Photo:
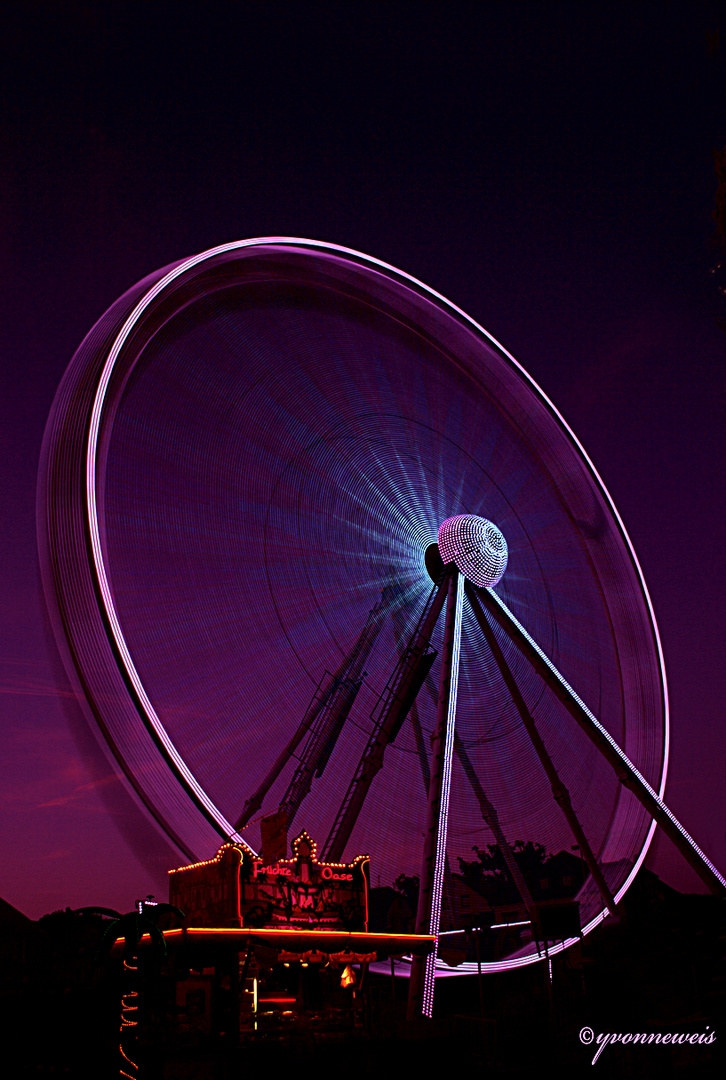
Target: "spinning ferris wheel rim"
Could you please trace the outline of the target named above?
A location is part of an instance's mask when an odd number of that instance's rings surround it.
[[[332,252],[350,258],[404,280],[463,319],[507,360],[532,387],[567,433],[604,494],[615,517],[634,564],[649,611],[659,656],[665,706],[665,719],[663,767],[658,795],[662,796],[665,789],[669,749],[668,697],[661,643],[652,605],[639,562],[619,514],[601,478],[575,434],[538,384],[503,346],[478,323],[445,297],[419,280],[389,264],[351,248],[319,241],[290,237],[265,237],[233,242],[210,249],[177,264],[143,296],[126,320],[111,349],[100,378],[94,401],[89,432],[86,462],[87,482],[87,508],[92,550],[98,584],[113,636],[128,673],[151,724],[169,756],[194,795],[227,837],[236,840],[241,839],[234,828],[206,795],[179,754],[147,696],[125,640],[115,608],[103,558],[96,500],[99,428],[108,385],[119,355],[132,330],[152,301],[186,272],[216,256],[259,246],[288,246]]]
[[[665,787],[669,752],[668,697],[661,643],[651,601],[638,560],[619,514],[602,480],[583,447],[563,417],[535,381],[510,353],[471,317],[439,293],[412,276],[380,260],[343,246],[292,237],[262,237],[218,246],[176,264],[141,294],[113,339],[95,390],[85,449],[86,518],[97,592],[106,628],[137,702],[164,758],[194,802],[221,836],[234,840],[242,839],[195,777],[151,703],[126,641],[117,611],[104,560],[97,496],[99,459],[99,436],[109,387],[116,363],[132,333],[152,303],[187,273],[216,257],[231,256],[256,248],[291,249],[336,256],[403,284],[465,324],[509,365],[534,393],[567,438],[592,478],[613,517],[636,577],[641,595],[645,603],[658,661],[663,707],[663,744],[658,793],[662,796]],[[656,825],[651,822],[638,857],[615,899],[624,894],[646,855]],[[587,924],[587,931],[604,917],[603,912]]]

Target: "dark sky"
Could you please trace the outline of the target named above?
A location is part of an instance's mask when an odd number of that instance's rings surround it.
[[[709,34],[726,21],[718,3],[165,3],[55,2],[6,3],[0,16],[2,281],[3,479],[1,684],[0,895],[33,917],[62,906],[98,903],[127,909],[137,895],[165,893],[165,852],[149,829],[127,809],[107,765],[91,770],[70,732],[52,649],[46,642],[35,544],[35,482],[44,424],[59,380],[82,336],[120,293],[155,268],[221,243],[252,236],[297,234],[354,247],[400,267],[443,293],[485,326],[523,364],[563,413],[595,463],[626,524],[648,583],[663,640],[672,704],[671,766],[665,799],[723,871],[726,862],[726,754],[724,634],[724,335],[714,322],[720,311],[712,217],[717,186],[712,150],[725,144],[724,53],[709,52]],[[661,876],[684,888],[696,881],[663,839],[648,859]]]

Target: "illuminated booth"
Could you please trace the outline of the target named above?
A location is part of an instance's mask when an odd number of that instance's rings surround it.
[[[318,863],[316,846],[304,831],[292,843],[292,857],[269,864],[242,843],[227,843],[220,848],[214,859],[170,871],[170,902],[185,912],[189,927],[209,926],[287,930],[335,930],[367,932],[368,925],[369,857],[361,854],[351,863]]]
[[[185,928],[163,931],[175,975],[177,1024],[180,1035],[227,1033],[278,1035],[301,1025],[332,1031],[364,1025],[366,976],[369,963],[398,956],[428,955],[435,941],[430,935],[375,933],[369,932],[369,856],[360,854],[350,863],[318,861],[315,842],[304,832],[292,841],[292,857],[273,860],[262,858],[241,842],[223,844],[213,859],[169,871],[170,903],[185,913]]]

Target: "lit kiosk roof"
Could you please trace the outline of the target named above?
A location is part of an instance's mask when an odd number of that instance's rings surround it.
[[[164,932],[170,944],[177,938],[200,946],[213,944],[242,949],[257,944],[296,954],[316,951],[348,962],[351,958],[371,960],[405,953],[423,955],[430,953],[434,939],[428,935],[370,933],[368,929],[369,857],[361,854],[349,863],[318,862],[315,842],[304,831],[292,843],[292,858],[267,863],[242,843],[223,844],[214,858],[170,871],[170,902],[186,913],[186,928]]]

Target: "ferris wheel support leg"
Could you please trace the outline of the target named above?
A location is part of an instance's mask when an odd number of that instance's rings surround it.
[[[432,1014],[436,963],[443,883],[445,869],[451,772],[454,744],[463,600],[463,577],[457,569],[449,577],[436,724],[432,748],[431,777],[429,787],[424,848],[417,914],[416,933],[430,933],[436,938],[434,948],[427,958],[413,958],[407,1013],[409,1021],[421,1014],[430,1018]]]
[[[468,754],[457,734],[455,738],[455,751],[476,798],[484,821],[492,833],[530,918],[534,918],[534,902],[520,869],[513,851],[502,830],[497,811],[485,794]]]
[[[371,609],[357,642],[351,651],[343,660],[334,674],[330,675],[324,688],[320,685],[291,740],[278,757],[257,791],[247,800],[234,828],[242,829],[260,809],[268,792],[293,756],[298,746],[307,734],[314,731],[319,717],[326,710],[330,701],[340,694],[341,687],[352,686],[357,680],[382,628],[386,615],[395,601],[386,596],[385,586],[380,601]],[[318,738],[314,751],[319,753],[315,763],[316,768],[327,740]],[[290,808],[289,825],[299,806],[299,801],[296,806]],[[344,709],[339,714],[341,728],[346,716]],[[348,706],[352,705],[354,695],[350,696]]]
[[[534,902],[518,865],[512,849],[502,830],[497,811],[484,792],[472,762],[459,736],[455,733],[454,751],[470,784],[473,793],[478,803],[483,820],[493,835],[500,850],[528,914],[534,912]],[[425,679],[425,684],[436,704],[439,697],[430,675]],[[426,789],[428,790],[429,775],[428,761],[426,758]]]
[[[478,598],[566,708],[614,770],[620,782],[630,790],[663,829],[701,879],[715,895],[726,895],[726,880],[704,853],[651,786],[585,704],[492,588],[486,588],[475,592]]]
[[[612,914],[615,910],[616,903],[573,807],[569,793],[559,776],[520,691],[474,590],[467,583],[466,594],[478,624],[493,656],[529,737],[549,780],[555,800],[561,807],[575,840],[579,847],[605,905]]]
[[[424,789],[427,793],[430,781],[430,771],[425,742],[416,700],[414,700],[409,713],[414,734],[422,775]],[[392,622],[395,639],[400,659],[402,659],[406,648],[403,632],[394,614]],[[427,675],[425,682],[428,683],[431,675]]]
[[[324,702],[318,702],[312,712],[308,710],[289,743],[278,757],[257,791],[247,800],[235,825],[236,830],[242,829],[259,810],[268,792],[293,755],[299,744],[308,732],[322,710]]]
[[[427,651],[430,647],[430,639],[448,594],[449,576],[445,575],[434,585],[405,655],[405,662],[400,662],[380,700],[383,704],[382,712],[375,721],[375,725],[339,810],[323,850],[324,856],[330,862],[339,861],[360,813],[368,792],[375,777],[382,768],[386,749],[395,738],[437,653]]]

